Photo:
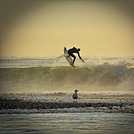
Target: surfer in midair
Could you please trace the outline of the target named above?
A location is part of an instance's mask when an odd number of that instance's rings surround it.
[[[84,61],[81,57],[79,52],[80,50],[80,48],[78,48],[78,49],[74,47],[70,49],[69,48],[68,53],[69,55],[74,58],[73,60],[73,64],[74,64],[76,57],[73,53],[77,53],[79,57],[82,61],[83,63]]]

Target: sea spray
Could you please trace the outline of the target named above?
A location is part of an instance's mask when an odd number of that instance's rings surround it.
[[[129,68],[127,64],[125,63],[111,64],[107,62],[100,65],[89,66],[85,67],[76,67],[75,69],[68,66],[45,67],[41,67],[19,68],[1,68],[0,71],[0,92],[35,92],[33,91],[41,92],[39,91],[65,92],[74,90],[76,88],[80,90],[81,91],[86,91],[88,92],[93,91],[97,91],[99,92],[104,90],[111,91],[111,90],[116,91],[134,91],[134,70],[133,68]]]

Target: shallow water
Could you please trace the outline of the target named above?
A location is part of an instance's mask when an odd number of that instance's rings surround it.
[[[113,113],[103,113],[97,112],[95,113],[63,113],[43,114],[0,114],[0,132],[3,133],[30,133],[40,133],[50,134],[57,133],[66,134],[71,133],[75,134],[75,133],[79,134],[79,133],[83,134],[87,133],[87,134],[91,133],[96,134],[133,134],[134,132],[134,116],[133,114]]]

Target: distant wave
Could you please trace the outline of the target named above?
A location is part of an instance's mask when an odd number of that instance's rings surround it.
[[[112,87],[113,89],[116,87],[120,87],[121,91],[124,87],[125,89],[123,90],[134,90],[134,68],[128,68],[126,63],[116,64],[105,63],[101,65],[90,66],[86,67],[79,67],[73,68],[65,66],[53,67],[41,67],[21,68],[1,68],[0,71],[0,79],[1,87],[0,92],[11,90],[9,89],[21,91],[24,90],[37,90],[42,89],[43,91],[47,89],[47,90],[59,88],[64,88],[68,89],[81,87],[89,89],[88,88],[96,85],[99,90],[99,87]]]

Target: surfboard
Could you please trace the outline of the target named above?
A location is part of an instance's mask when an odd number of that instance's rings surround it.
[[[67,49],[66,48],[65,46],[64,48],[64,56],[68,62],[72,67],[75,67],[73,63],[73,61],[69,54],[68,53]]]

